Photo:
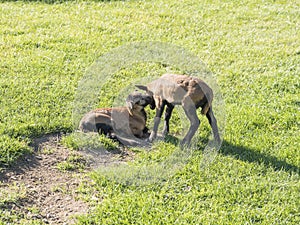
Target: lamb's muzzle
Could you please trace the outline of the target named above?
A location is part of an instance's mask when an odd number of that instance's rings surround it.
[[[192,138],[200,125],[200,121],[195,110],[200,107],[202,108],[201,113],[206,115],[213,132],[214,138],[219,144],[221,142],[218,129],[217,122],[212,109],[213,93],[212,89],[203,81],[199,78],[183,75],[169,74],[165,74],[158,79],[151,82],[146,86],[140,85],[136,85],[136,87],[147,92],[147,94],[154,98],[156,110],[156,115],[154,119],[154,126],[149,138],[151,142],[157,137],[157,132],[161,117],[166,105],[165,122],[163,131],[163,135],[166,135],[169,131],[169,121],[175,105],[182,105],[185,113],[190,122],[190,127],[187,133],[181,143],[183,145],[189,145]]]

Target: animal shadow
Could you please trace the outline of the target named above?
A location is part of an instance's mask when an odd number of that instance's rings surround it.
[[[236,159],[244,161],[244,162],[264,164],[267,167],[271,167],[276,171],[285,170],[283,171],[289,172],[293,172],[299,174],[300,174],[300,168],[297,166],[289,163],[283,159],[278,159],[277,157],[262,153],[257,150],[249,148],[243,146],[235,145],[227,141],[223,141],[222,146],[220,150],[220,153],[227,156],[230,156]]]

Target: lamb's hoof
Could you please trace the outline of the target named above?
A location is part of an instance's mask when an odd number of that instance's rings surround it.
[[[215,141],[218,146],[221,147],[222,143],[221,139],[218,137],[219,138],[215,138]]]
[[[168,131],[164,129],[162,133],[162,137],[165,138],[168,134],[169,132]]]
[[[183,149],[190,147],[190,142],[184,139],[180,142],[180,148]]]
[[[155,139],[156,138],[156,134],[152,133],[151,133],[148,139],[148,140],[151,144]]]

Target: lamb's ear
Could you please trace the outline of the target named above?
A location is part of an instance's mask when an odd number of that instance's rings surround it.
[[[142,90],[147,91],[148,91],[148,90],[147,86],[141,85],[135,85],[136,87]]]

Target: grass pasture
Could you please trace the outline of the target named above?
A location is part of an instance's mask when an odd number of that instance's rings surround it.
[[[109,180],[97,171],[89,173],[91,183],[82,184],[78,191],[82,199],[91,205],[91,213],[77,217],[77,224],[279,224],[300,224],[300,179],[300,140],[299,136],[300,106],[300,1],[223,0],[217,1],[168,0],[138,1],[0,1],[0,172],[21,157],[33,151],[30,143],[37,137],[58,132],[69,133],[73,131],[72,110],[78,84],[88,68],[101,56],[115,48],[132,42],[151,41],[164,42],[179,46],[196,55],[204,62],[217,80],[225,102],[226,124],[223,144],[213,163],[203,169],[199,167],[202,160],[204,144],[210,131],[206,119],[201,117],[202,123],[199,129],[199,149],[193,152],[186,165],[167,179],[158,183],[141,186],[127,185]],[[145,75],[152,73],[156,75],[167,70],[163,65],[144,63],[121,69],[111,77],[113,88],[104,87],[99,95],[99,106],[109,106],[116,96],[116,90],[138,74]],[[26,186],[15,184],[0,195],[0,224],[44,224],[43,220],[30,218],[8,209],[6,204],[26,198]],[[152,152],[146,152],[142,149],[133,149],[137,156],[137,165],[142,167],[151,161],[159,161],[173,146],[169,143],[158,143]],[[73,143],[72,136],[64,138],[64,144],[76,148],[77,143]],[[174,119],[172,123],[172,132],[178,134],[178,120]],[[114,143],[106,142],[107,147],[115,147]],[[61,170],[72,165],[60,164]],[[5,184],[0,179],[0,188]],[[151,121],[153,113],[149,115]]]

